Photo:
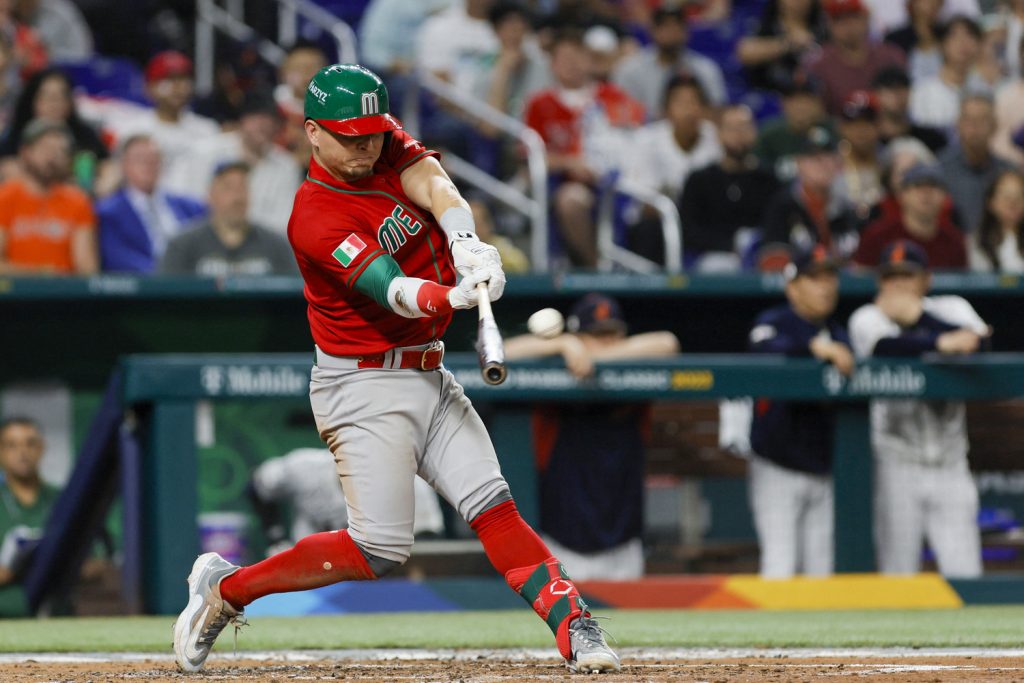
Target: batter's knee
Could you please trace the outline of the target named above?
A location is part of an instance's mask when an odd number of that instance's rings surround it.
[[[502,503],[513,500],[510,491],[507,487],[499,490],[483,504],[483,506],[473,515],[472,519],[467,519],[467,523],[471,523],[482,514]]]
[[[410,556],[413,540],[411,529],[407,539],[403,533],[400,538],[383,533],[362,533],[350,525],[349,534],[365,557],[372,570],[378,578],[400,566],[406,562]]]

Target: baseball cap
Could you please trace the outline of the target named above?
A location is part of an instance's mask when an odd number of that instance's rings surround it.
[[[569,332],[580,332],[593,334],[604,332],[620,332],[625,333],[627,327],[623,318],[621,306],[615,299],[598,293],[590,293],[575,303],[567,320],[567,328]]]
[[[798,276],[827,271],[832,272],[838,272],[838,264],[825,246],[817,243],[813,248],[806,250],[793,249],[790,256],[790,260],[783,269],[783,275],[787,281],[794,281]]]
[[[22,131],[19,144],[22,147],[30,145],[45,135],[51,133],[55,133],[62,134],[70,140],[72,139],[72,134],[70,129],[65,123],[61,122],[37,118],[29,121],[29,122]]]
[[[856,14],[867,14],[868,11],[861,0],[823,0],[822,7],[831,19],[835,19]]]
[[[832,131],[826,127],[822,126],[815,126],[810,129],[805,137],[797,144],[796,155],[811,155],[819,153],[834,153],[837,149],[837,141]]]
[[[926,185],[930,185],[945,188],[946,184],[940,167],[936,164],[932,164],[920,162],[915,164],[906,170],[902,178],[900,185],[901,189],[913,186]]]
[[[150,59],[145,69],[145,78],[147,82],[153,82],[179,76],[194,77],[194,66],[192,61],[184,54],[178,51],[168,50],[159,53]]]
[[[843,102],[840,113],[840,117],[846,121],[864,120],[873,121],[877,118],[877,103],[873,94],[866,90],[855,90],[846,97]]]
[[[910,273],[922,272],[928,270],[928,260],[926,252],[916,243],[906,240],[899,240],[886,246],[881,255],[878,266],[878,270],[881,275],[897,272]]]

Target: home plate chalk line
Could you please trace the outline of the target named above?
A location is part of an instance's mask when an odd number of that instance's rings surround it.
[[[1022,666],[1011,669],[1024,671],[1024,649],[1016,648],[703,648],[619,648],[623,660],[638,663],[660,660],[717,660],[756,659],[782,666],[810,666],[785,660],[820,660],[942,658],[1021,658]],[[215,651],[212,655],[219,658],[274,662],[353,661],[380,660],[393,662],[406,660],[479,661],[561,661],[551,648],[537,649],[367,649],[268,651],[241,651],[236,654],[223,650]],[[52,663],[127,662],[138,661],[173,661],[173,654],[145,652],[96,652],[44,653],[0,653],[0,665],[27,662]],[[892,663],[893,672],[957,669],[965,665]],[[870,667],[889,666],[872,661]]]

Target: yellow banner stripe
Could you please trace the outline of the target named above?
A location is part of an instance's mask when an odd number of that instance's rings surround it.
[[[738,575],[727,578],[724,589],[764,609],[792,610],[796,609],[953,608],[964,606],[961,598],[939,574],[924,574],[902,577],[873,574],[846,574],[823,578],[804,577],[782,580],[770,580],[751,575]]]

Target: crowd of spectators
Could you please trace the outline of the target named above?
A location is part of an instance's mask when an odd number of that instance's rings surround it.
[[[845,266],[874,267],[882,248],[894,238],[910,239],[925,249],[934,267],[1020,272],[1023,263],[1019,170],[1024,160],[1024,85],[1020,81],[1024,4],[1013,0],[718,0],[705,2],[445,0],[413,3],[369,0],[358,27],[360,60],[386,78],[395,114],[421,68],[536,130],[547,144],[553,256],[567,267],[594,268],[599,262],[596,229],[602,198],[616,186],[660,192],[677,202],[682,223],[685,267],[705,273],[776,267],[781,248],[823,245]],[[310,148],[300,125],[305,87],[311,75],[334,58],[321,43],[303,38],[288,48],[279,67],[253,65],[252,51],[218,64],[213,92],[195,94],[195,68],[186,50],[159,50],[140,66],[149,104],[85,94],[63,65],[94,57],[91,29],[72,0],[0,0],[0,195],[13,198],[0,209],[0,270],[9,273],[182,272],[180,239],[216,251],[197,274],[294,273],[286,252],[254,267],[250,254],[287,248],[282,241],[259,240],[266,233],[283,235],[295,190],[303,179]],[[427,143],[458,153],[513,185],[524,177],[523,150],[493,127],[440,102],[427,106],[422,133]],[[617,241],[658,264],[666,257],[659,213],[620,197],[613,205]],[[194,230],[219,225],[212,201],[222,171],[229,167],[246,179],[246,231],[196,241]],[[517,239],[515,219],[481,197],[477,215]],[[706,36],[734,35],[725,55]]]
[[[686,269],[708,273],[785,268],[787,304],[766,312],[751,330],[750,351],[815,356],[847,374],[855,359],[885,351],[961,353],[975,350],[989,334],[980,319],[927,298],[929,268],[1024,274],[1024,0],[422,0],[369,0],[359,28],[359,60],[384,77],[397,116],[420,69],[536,130],[547,146],[553,253],[573,268],[598,266],[597,209],[616,182],[672,198],[680,212]],[[213,92],[197,94],[189,47],[156,51],[140,65],[148,104],[86,95],[62,65],[93,57],[91,30],[72,0],[0,0],[0,275],[90,275],[98,272],[205,276],[298,274],[285,234],[295,192],[305,176],[311,150],[301,124],[308,80],[334,57],[317,41],[301,39],[288,47],[277,69],[227,61],[218,65]],[[765,576],[831,572],[831,414],[823,407],[760,401],[753,421],[751,493]],[[625,523],[608,534],[595,522],[588,543],[563,550],[616,564],[627,574],[641,565],[641,461],[619,457],[640,448],[644,411],[589,405],[585,412],[547,411],[546,426],[564,440],[542,447],[542,486],[553,487],[580,470],[572,457],[592,457],[601,439],[609,457],[592,481],[577,483],[578,502],[612,481],[628,488]],[[596,318],[556,340],[511,339],[509,358],[562,354],[574,375],[585,376],[596,359],[674,355],[679,342],[670,334],[628,337],[619,314],[604,330]],[[524,151],[487,122],[472,119],[444,102],[425,106],[424,141],[470,157],[512,185],[522,181]],[[617,237],[632,251],[658,264],[666,260],[659,215],[638,204],[616,204]],[[846,331],[834,321],[839,268],[870,269],[880,266],[880,296]],[[922,512],[914,526],[882,523],[883,569],[901,573],[917,569],[919,539],[928,529]],[[496,206],[477,196],[471,202],[480,236],[498,246],[508,272],[528,271],[527,257],[501,229],[508,224]],[[25,452],[38,460],[42,445],[37,426],[17,419],[0,427],[0,451],[25,430]],[[960,528],[970,528],[976,502],[963,482],[965,452],[956,451],[946,478],[960,477]],[[578,522],[549,497],[543,530],[557,543],[568,544],[557,525]],[[929,454],[907,451],[888,484],[914,481]],[[730,28],[739,35],[724,57],[693,37]],[[26,510],[49,495],[33,474],[18,501]],[[943,420],[963,431],[962,406],[951,405]],[[970,566],[949,569],[952,574],[977,575],[979,558],[972,550]],[[882,501],[877,511],[882,520],[904,513]],[[0,586],[14,576],[0,561]],[[20,478],[8,471],[8,485],[15,494]],[[903,414],[925,414],[915,402]],[[592,432],[596,415],[606,431]]]

